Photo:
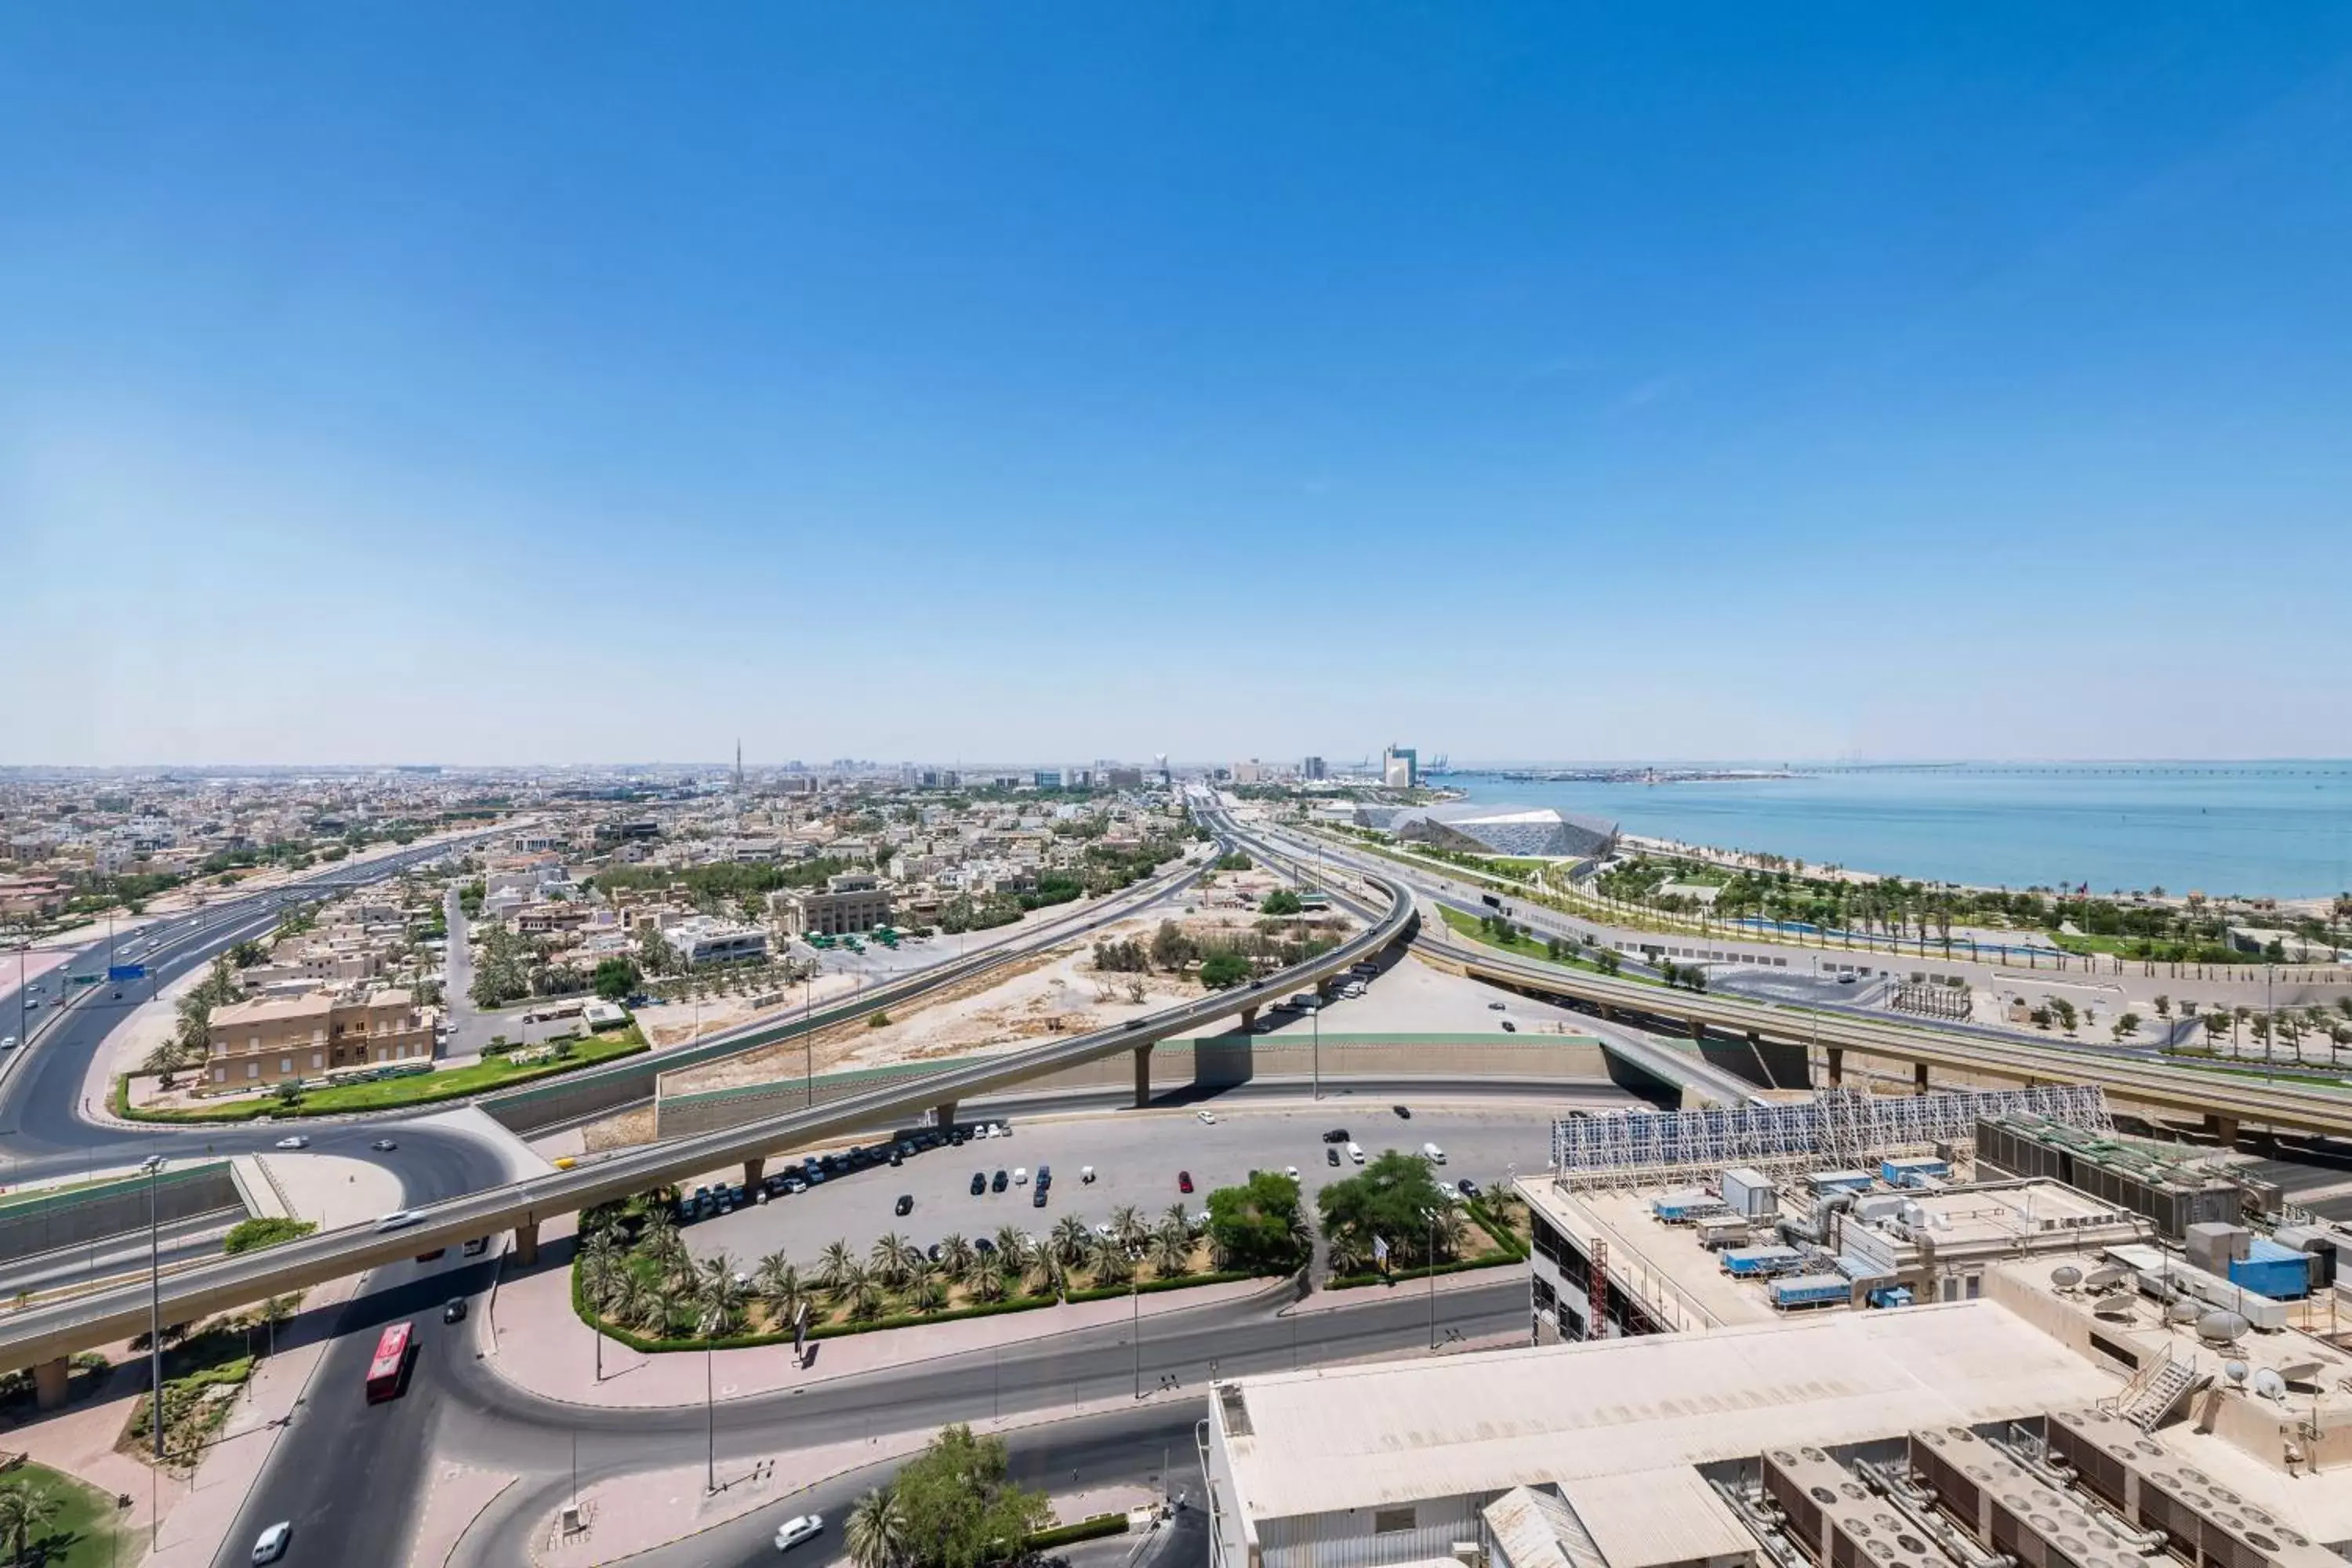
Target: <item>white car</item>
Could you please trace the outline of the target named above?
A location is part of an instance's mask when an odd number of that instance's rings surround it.
[[[1296,1181],[1299,1175],[1299,1169],[1295,1165],[1286,1165],[1285,1169],[1286,1176]]]
[[[11,1035],[0,1038],[0,1050],[6,1050],[13,1049],[17,1047],[18,1041],[16,1036]]]
[[[306,1136],[293,1135],[277,1141],[274,1147],[279,1150],[299,1150],[309,1147],[310,1141]]]
[[[1366,1156],[1363,1149],[1360,1143],[1350,1141],[1346,1146],[1348,1155],[1352,1163],[1360,1164],[1365,1163]]]
[[[416,1212],[404,1209],[391,1212],[379,1217],[373,1224],[373,1229],[378,1232],[387,1232],[405,1227],[415,1223],[419,1217]]]
[[[820,1515],[812,1514],[795,1517],[779,1527],[773,1539],[774,1548],[780,1552],[787,1551],[803,1542],[820,1534],[824,1528],[824,1518]]]
[[[1446,1156],[1441,1147],[1433,1142],[1424,1142],[1422,1152],[1423,1156],[1433,1163],[1442,1165],[1446,1163]]]
[[[1217,1120],[1211,1111],[1205,1109],[1196,1110],[1196,1117],[1198,1121],[1206,1125],[1214,1125]]]
[[[279,1521],[267,1528],[257,1540],[251,1551],[250,1560],[253,1564],[275,1563],[282,1558],[291,1535],[290,1521]]]
[[[1025,1185],[1029,1180],[1029,1173],[1025,1167],[1015,1167],[1011,1174],[1013,1184],[1018,1185]]]

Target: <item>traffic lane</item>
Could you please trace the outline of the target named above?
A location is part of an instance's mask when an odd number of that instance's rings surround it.
[[[12,1298],[25,1291],[41,1291],[93,1279],[113,1279],[134,1271],[143,1274],[151,1265],[150,1234],[143,1226],[91,1242],[9,1260],[0,1271],[0,1297]],[[220,1255],[226,1229],[241,1214],[197,1215],[158,1226],[152,1260],[166,1269],[177,1263]]]
[[[434,1201],[485,1190],[514,1180],[501,1152],[483,1140],[446,1127],[380,1121],[338,1123],[319,1121],[174,1130],[120,1129],[91,1125],[89,1142],[7,1163],[5,1174],[10,1183],[78,1175],[95,1167],[130,1167],[153,1153],[182,1162],[271,1152],[278,1140],[296,1133],[311,1141],[306,1153],[339,1155],[394,1170]],[[377,1152],[370,1145],[387,1137],[399,1146],[392,1152]]]
[[[1241,1184],[1250,1170],[1297,1168],[1308,1204],[1325,1184],[1360,1171],[1322,1134],[1345,1130],[1372,1156],[1390,1149],[1413,1152],[1434,1142],[1447,1155],[1440,1178],[1500,1184],[1516,1170],[1541,1169],[1549,1159],[1551,1121],[1561,1107],[1581,1098],[1565,1095],[1542,1106],[1431,1107],[1401,1120],[1390,1104],[1348,1097],[1308,1108],[1233,1107],[1210,1110],[1212,1125],[1189,1111],[1014,1121],[1013,1135],[919,1152],[897,1167],[878,1164],[788,1195],[688,1225],[681,1234],[699,1258],[725,1251],[744,1263],[778,1249],[806,1269],[831,1241],[845,1241],[860,1256],[878,1237],[892,1232],[927,1246],[953,1232],[971,1239],[1009,1225],[1042,1236],[1066,1215],[1076,1214],[1089,1225],[1108,1222],[1114,1208],[1130,1205],[1154,1221],[1173,1204],[1197,1214],[1214,1187]],[[1041,1162],[1053,1167],[1048,1205],[1034,1206],[1035,1171]],[[1592,1103],[1623,1105],[1628,1098],[1609,1085],[1596,1085]],[[975,1173],[987,1178],[989,1190],[975,1197],[969,1189]],[[894,1212],[901,1194],[914,1199],[911,1214]],[[1179,1172],[1190,1172],[1193,1192],[1180,1191]],[[1004,1193],[992,1189],[998,1170],[1009,1173]],[[740,1182],[737,1170],[712,1173]]]
[[[429,1484],[433,1430],[447,1400],[457,1363],[473,1361],[472,1341],[465,1324],[444,1325],[442,1307],[452,1297],[474,1298],[488,1285],[492,1265],[485,1261],[449,1269],[406,1264],[378,1271],[369,1292],[348,1302],[335,1320],[334,1336],[214,1560],[222,1568],[247,1563],[256,1537],[280,1520],[293,1524],[291,1563],[362,1563],[404,1562],[405,1542]],[[363,1386],[378,1338],[384,1327],[404,1320],[413,1323],[415,1352],[403,1394],[382,1404],[368,1404]]]

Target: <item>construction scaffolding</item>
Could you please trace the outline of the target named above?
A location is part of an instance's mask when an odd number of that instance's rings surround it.
[[[1822,1168],[1869,1168],[1886,1156],[1937,1149],[1972,1152],[1978,1120],[2025,1115],[2110,1136],[2114,1128],[2102,1089],[2095,1085],[2063,1085],[1973,1092],[1878,1097],[1854,1089],[1827,1089],[1804,1102],[1561,1119],[1552,1126],[1552,1172],[1570,1189],[1631,1189],[1686,1181],[1696,1172],[1742,1164],[1783,1176]]]

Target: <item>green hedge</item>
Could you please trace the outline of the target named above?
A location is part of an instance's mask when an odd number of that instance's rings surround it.
[[[1035,1532],[1026,1538],[1025,1548],[1033,1552],[1068,1543],[1106,1537],[1127,1532],[1129,1526],[1125,1513],[1104,1513],[1071,1524],[1057,1526]]]
[[[1346,1289],[1396,1283],[1485,1268],[1515,1265],[1523,1261],[1524,1258],[1505,1254],[1491,1254],[1482,1258],[1402,1270],[1388,1274],[1372,1273],[1332,1278],[1325,1285],[1328,1289]]]
[[[641,1040],[626,1049],[543,1063],[516,1070],[494,1083],[462,1082],[436,1083],[437,1073],[382,1081],[382,1085],[415,1084],[416,1093],[390,1096],[370,1104],[330,1103],[315,1106],[309,1095],[290,1106],[273,1099],[202,1109],[161,1111],[134,1108],[128,1101],[128,1075],[118,1077],[111,1099],[111,1110],[122,1119],[143,1123],[214,1125],[247,1122],[266,1116],[287,1119],[370,1114],[493,1094],[584,1068],[602,1065],[650,1050]],[[314,1092],[331,1096],[334,1089]]]
[[[1132,1287],[1126,1285],[1094,1287],[1069,1292],[1066,1300],[1074,1303],[1124,1297],[1129,1294],[1150,1294],[1162,1291],[1230,1282],[1255,1278],[1247,1271],[1213,1271],[1172,1279],[1144,1281]]]
[[[1465,1205],[1474,1219],[1499,1248],[1512,1256],[1515,1260],[1525,1261],[1530,1254],[1529,1245],[1489,1209],[1483,1199],[1468,1200]]]
[[[230,1255],[272,1247],[307,1236],[318,1229],[315,1222],[283,1216],[257,1216],[240,1221],[230,1228],[224,1239],[224,1252]]]

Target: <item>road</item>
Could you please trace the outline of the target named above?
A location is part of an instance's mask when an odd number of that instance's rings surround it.
[[[151,1260],[149,1236],[143,1230],[88,1244],[65,1247],[10,1260],[0,1282],[0,1292],[11,1297],[22,1290],[37,1292],[89,1279],[146,1273]],[[240,1211],[197,1215],[160,1226],[155,1257],[163,1268],[220,1255],[226,1232],[245,1215]]]

